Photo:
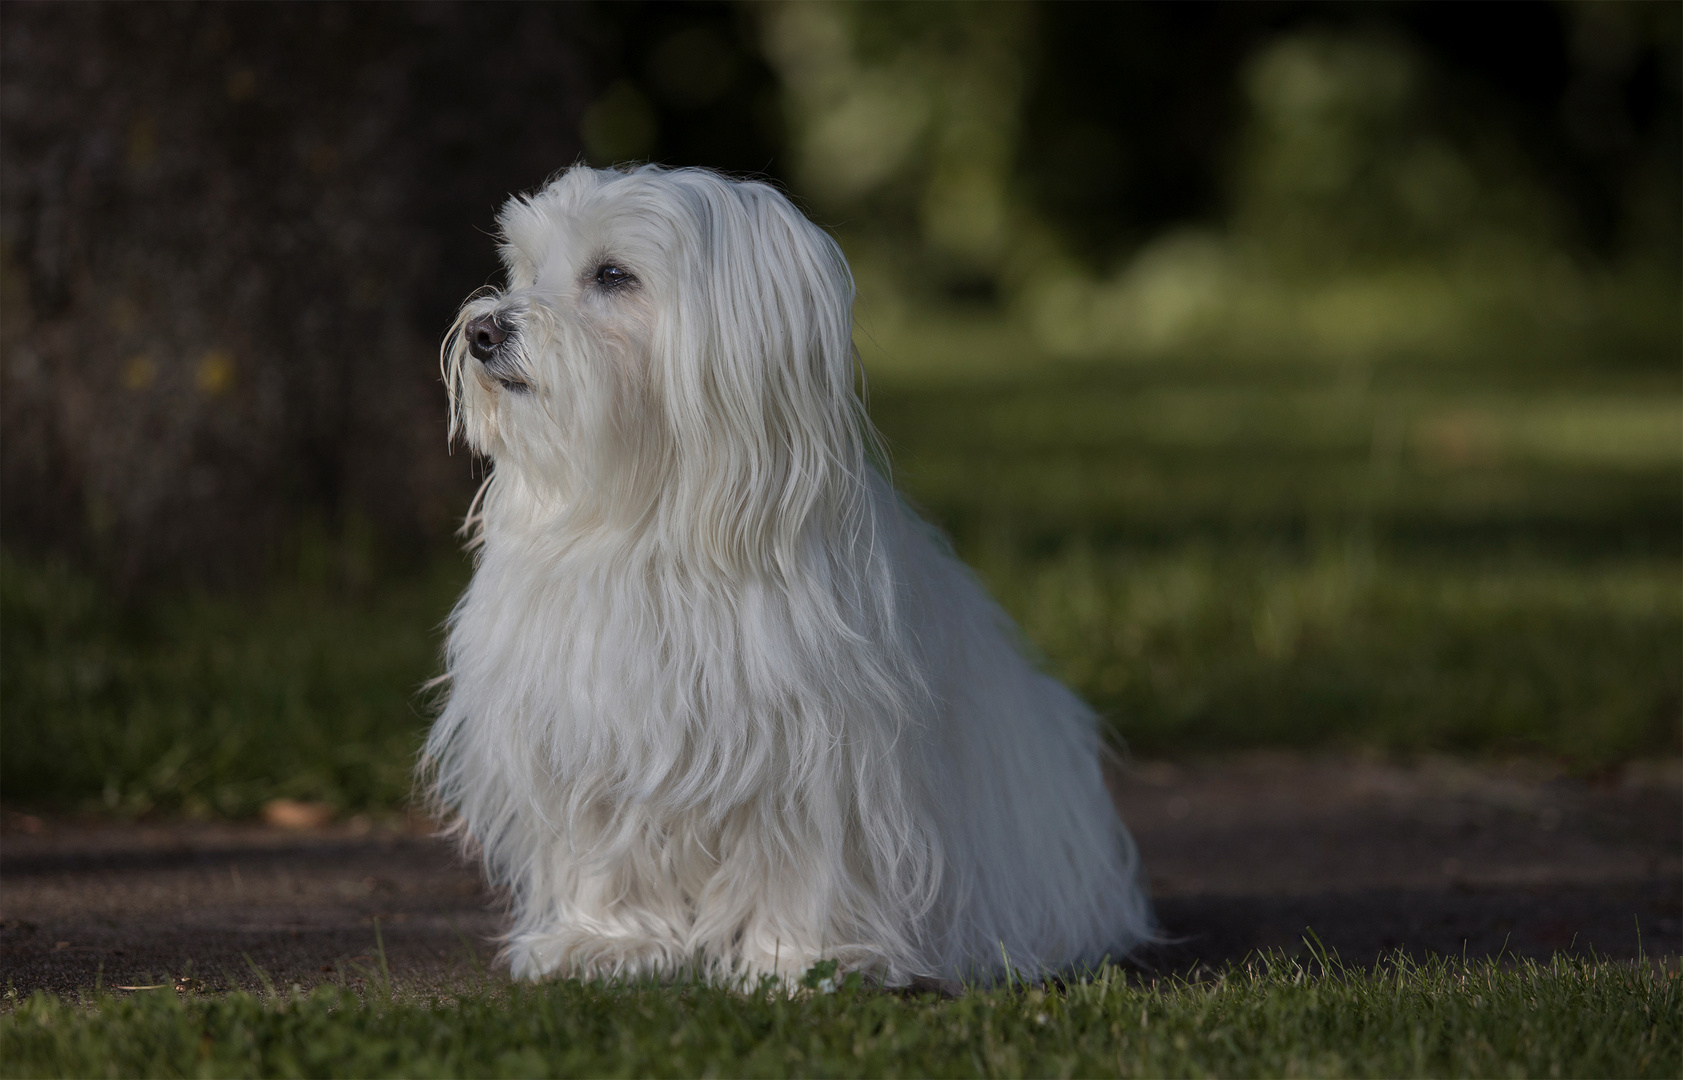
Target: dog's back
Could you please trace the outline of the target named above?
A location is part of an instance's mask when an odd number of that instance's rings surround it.
[[[1029,659],[1016,626],[934,531],[885,490],[879,498],[883,514],[900,516],[907,585],[933,697],[924,739],[928,764],[927,811],[937,823],[943,857],[940,900],[923,929],[929,955],[945,978],[987,977],[1007,962],[1022,972],[1053,972],[1119,958],[1152,936],[1153,923],[1134,844],[1113,806],[1100,770],[1103,751],[1094,714],[1083,702]]]

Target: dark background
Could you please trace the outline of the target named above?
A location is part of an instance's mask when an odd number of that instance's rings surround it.
[[[457,302],[497,272],[490,233],[499,201],[578,159],[645,159],[764,175],[787,187],[825,224],[898,237],[901,261],[932,304],[1009,303],[1018,266],[945,254],[918,222],[919,162],[851,201],[807,197],[790,150],[799,121],[761,44],[772,8],[719,4],[7,4],[0,8],[0,207],[3,266],[0,533],[13,550],[66,556],[126,589],[179,582],[226,585],[260,580],[304,530],[369,536],[386,564],[430,551],[449,533],[474,480],[465,454],[448,455],[434,353]],[[1167,230],[1193,222],[1221,228],[1243,214],[1244,66],[1267,42],[1301,31],[1393,43],[1417,58],[1422,87],[1397,122],[1542,195],[1546,210],[1518,222],[1584,266],[1678,262],[1678,7],[1658,4],[1595,10],[1548,4],[1141,4],[871,5],[847,10],[862,57],[922,41],[935,63],[1002,18],[1024,88],[1008,166],[1009,199],[1049,225],[1071,256],[1101,273]],[[1379,198],[1353,198],[1327,262],[1440,246],[1457,223],[1410,227]]]

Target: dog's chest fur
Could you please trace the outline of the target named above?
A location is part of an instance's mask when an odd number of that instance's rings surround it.
[[[520,747],[509,765],[535,768],[546,786],[616,779],[614,798],[658,801],[676,813],[701,800],[739,804],[772,789],[799,788],[813,768],[847,768],[845,748],[898,742],[921,686],[906,657],[884,656],[880,631],[864,623],[883,617],[841,597],[812,598],[828,575],[813,573],[798,581],[747,573],[724,579],[667,556],[655,544],[565,542],[536,528],[487,529],[478,570],[451,623],[452,702],[473,703],[466,723],[506,747]]]

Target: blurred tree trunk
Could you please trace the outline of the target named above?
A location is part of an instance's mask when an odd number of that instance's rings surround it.
[[[507,193],[531,187],[575,159],[577,118],[589,95],[576,9],[537,6],[9,4],[0,9],[0,272],[0,527],[8,544],[73,553],[129,585],[174,579],[221,584],[251,579],[299,521],[365,521],[400,547],[420,544],[451,526],[471,482],[466,454],[448,455],[436,349],[456,303],[495,274],[491,216]]]

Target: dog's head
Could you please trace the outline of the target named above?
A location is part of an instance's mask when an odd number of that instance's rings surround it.
[[[826,483],[861,480],[866,428],[854,388],[855,356],[851,342],[852,280],[839,247],[768,184],[736,181],[706,170],[647,166],[624,172],[575,166],[534,195],[512,198],[499,215],[508,285],[465,303],[444,347],[444,371],[452,402],[452,432],[495,461],[498,472],[513,469],[532,495],[608,522],[670,515],[716,534],[695,542],[758,546],[798,525],[827,498]]]

